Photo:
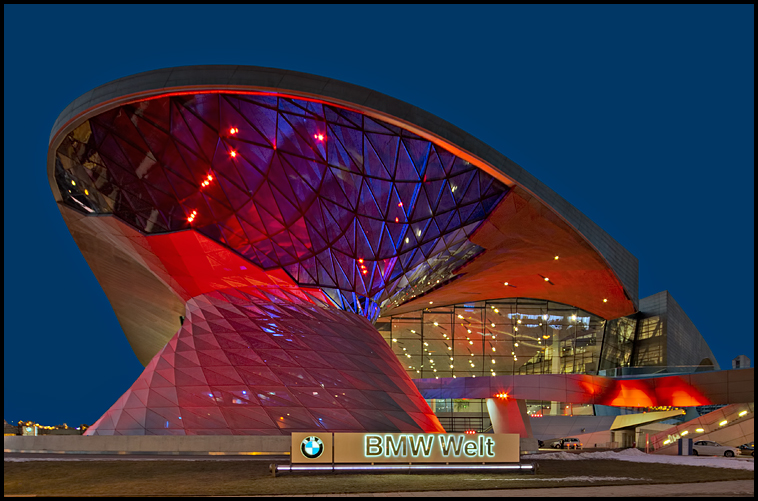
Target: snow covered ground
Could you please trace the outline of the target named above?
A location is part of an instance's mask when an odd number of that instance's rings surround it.
[[[523,480],[536,481],[547,481],[551,482],[572,481],[590,482],[601,481],[640,480],[647,481],[651,480],[647,478],[625,477],[601,476],[568,476],[570,477],[550,478],[529,477],[513,478],[491,478],[463,479],[465,480],[488,481],[486,480],[507,481],[519,481]]]
[[[521,456],[522,460],[554,459],[571,460],[600,459],[610,459],[636,462],[677,464],[691,466],[703,466],[749,470],[754,471],[754,458],[745,459],[702,456],[678,456],[647,454],[637,449],[626,449],[621,451],[609,451],[578,453],[560,452],[540,454],[533,454]]]

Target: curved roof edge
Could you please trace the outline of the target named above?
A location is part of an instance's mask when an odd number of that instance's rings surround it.
[[[459,148],[458,154],[509,185],[517,184],[543,202],[587,239],[607,262],[622,282],[636,308],[639,304],[638,291],[638,259],[589,218],[527,171],[498,151],[452,124],[424,110],[394,98],[367,88],[328,78],[301,72],[264,67],[233,65],[199,65],[159,69],[129,76],[106,83],[82,95],[69,104],[57,118],[50,135],[50,146],[59,141],[67,128],[96,108],[100,111],[131,101],[174,91],[224,90],[228,91],[257,90],[282,93],[309,98],[325,98],[337,104],[376,116],[391,123],[408,129],[430,140]],[[48,175],[51,179],[53,164],[50,160],[51,148],[48,153]]]

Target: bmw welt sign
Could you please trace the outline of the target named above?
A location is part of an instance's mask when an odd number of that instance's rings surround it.
[[[291,463],[325,463],[346,464],[388,463],[519,463],[519,434],[501,434],[423,433],[314,433],[292,433]]]

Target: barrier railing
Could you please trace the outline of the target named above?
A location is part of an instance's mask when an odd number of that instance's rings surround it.
[[[704,372],[717,370],[714,365],[674,365],[670,366],[655,366],[633,367],[619,367],[599,370],[597,375],[607,377],[632,377],[679,374],[688,374],[698,372]]]
[[[676,426],[650,437],[648,444],[651,452],[667,447],[675,445],[677,440],[684,437],[696,440],[700,437],[754,417],[754,403],[747,404],[731,404]]]
[[[438,418],[443,427],[448,433],[457,432],[463,432],[471,430],[481,433],[485,431],[485,427],[491,428],[491,426],[489,418],[481,417],[469,417],[443,416]]]

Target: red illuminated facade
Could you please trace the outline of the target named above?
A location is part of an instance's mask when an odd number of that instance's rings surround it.
[[[484,384],[466,386],[468,381],[451,379],[439,380],[429,379],[417,380],[416,384],[426,399],[473,398],[509,398],[513,400],[526,400],[568,402],[579,405],[601,405],[615,407],[628,407],[645,408],[665,406],[672,407],[692,407],[706,405],[731,403],[729,395],[725,392],[726,382],[722,385],[714,384],[713,372],[698,374],[675,375],[650,378],[628,379],[616,379],[585,374],[508,375],[487,377]],[[732,396],[735,403],[747,395],[741,394]]]

